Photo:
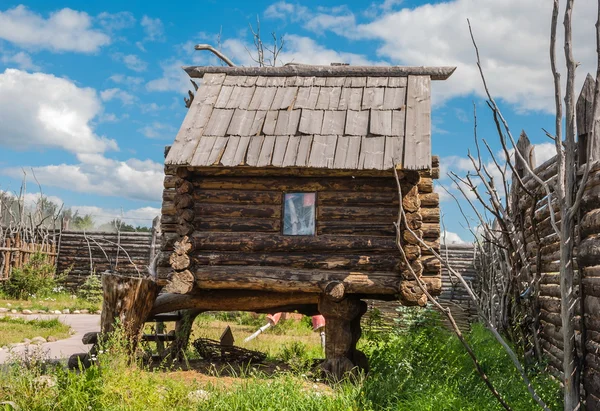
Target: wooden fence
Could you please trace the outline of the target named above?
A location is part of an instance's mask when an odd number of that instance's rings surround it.
[[[123,275],[137,276],[146,275],[148,271],[148,266],[154,254],[155,234],[147,232],[92,232],[86,233],[75,231],[63,231],[60,236],[57,265],[57,272],[67,274],[64,283],[67,288],[75,288],[82,284],[91,273],[101,273],[107,270],[117,271]]]
[[[460,328],[464,331],[468,330],[472,322],[477,321],[477,310],[475,306],[464,288],[448,271],[445,266],[442,266],[442,293],[437,298],[442,306],[450,308],[455,319]],[[461,274],[467,282],[472,284],[476,289],[478,276],[474,263],[474,248],[472,244],[453,244],[446,247],[442,245],[440,250],[443,257],[447,258],[450,266]],[[371,317],[369,314],[376,310],[382,317],[384,327],[390,327],[395,323],[395,319],[400,319],[401,316],[397,309],[401,304],[397,301],[366,300],[369,308],[367,315],[363,316],[363,321],[369,321]]]
[[[575,230],[576,260],[575,290],[578,297],[575,324],[578,356],[583,362],[584,376],[583,381],[588,409],[600,409],[600,154],[596,148],[596,153],[592,153],[589,176],[586,182],[582,203]],[[546,192],[534,177],[525,173],[522,179],[524,185],[535,197],[528,196],[519,184],[513,184],[510,195],[513,200],[513,212],[521,216],[515,230],[525,232],[526,252],[533,271],[540,279],[539,291],[532,302],[539,306],[539,315],[541,344],[549,362],[549,370],[557,376],[561,375],[563,356],[563,341],[561,317],[560,268],[560,239],[552,226]],[[588,157],[586,144],[593,125],[588,113],[593,96],[585,94],[585,86],[577,105],[577,127],[579,135],[577,153],[579,164],[576,174],[579,186]],[[552,186],[558,173],[555,157],[534,169],[535,174]],[[517,146],[525,158],[531,158],[532,148],[523,137]],[[556,222],[560,227],[559,207],[555,199],[550,206],[555,210]]]
[[[47,256],[47,262],[52,265],[56,264],[57,252],[56,242],[51,240],[42,242],[23,241],[18,233],[15,237],[0,238],[0,281],[4,281],[9,278],[13,269],[22,267],[29,262],[32,256],[36,253],[40,253]]]

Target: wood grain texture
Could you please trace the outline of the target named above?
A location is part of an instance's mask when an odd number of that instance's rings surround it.
[[[407,91],[406,119],[404,157],[403,167],[407,169],[426,169],[431,167],[431,113],[430,90],[430,78],[423,76],[409,76],[408,80]]]

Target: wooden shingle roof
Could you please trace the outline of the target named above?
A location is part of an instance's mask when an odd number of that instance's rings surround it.
[[[385,170],[394,167],[409,169],[426,169],[431,167],[430,79],[445,79],[453,72],[454,68],[318,66],[299,66],[272,68],[214,67],[190,67],[185,69],[191,77],[204,77],[201,84],[166,160],[169,165],[207,166],[300,167],[363,170]]]

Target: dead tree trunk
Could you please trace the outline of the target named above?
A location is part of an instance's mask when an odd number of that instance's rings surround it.
[[[130,345],[128,348],[133,352],[137,345],[143,326],[151,311],[160,288],[151,278],[128,277],[113,273],[105,272],[102,276],[102,285],[104,298],[101,319],[101,330],[104,335],[114,331],[117,323],[123,329]]]

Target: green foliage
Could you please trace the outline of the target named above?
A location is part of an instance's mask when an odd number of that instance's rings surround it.
[[[58,319],[42,320],[38,319],[26,320],[22,318],[5,316],[7,317],[0,317],[0,328],[2,331],[0,334],[0,347],[13,343],[21,342],[26,338],[32,339],[37,336],[41,336],[45,338],[52,336],[59,338],[66,338],[69,334],[69,327],[61,323]]]
[[[55,270],[54,266],[48,263],[46,255],[39,253],[34,253],[27,264],[22,268],[14,268],[11,273],[9,280],[4,283],[2,287],[4,293],[10,297],[17,299],[26,300],[34,296],[43,297],[49,295],[57,286],[57,280],[55,277]]]
[[[92,215],[88,214],[82,216],[75,214],[72,221],[71,226],[73,230],[89,231],[94,229],[95,223],[93,219]]]
[[[403,316],[407,320],[407,324],[386,338],[365,342],[362,347],[370,358],[371,371],[363,387],[361,408],[368,409],[413,410],[455,410],[466,411],[502,409],[476,372],[473,363],[454,334],[442,326],[439,314],[431,310],[407,309]],[[467,338],[491,381],[514,410],[536,410],[540,407],[532,400],[521,378],[506,353],[489,332],[481,325],[475,324]],[[540,372],[529,375],[538,392],[552,409],[560,409],[561,394],[557,383],[546,374]]]
[[[78,297],[91,303],[96,304],[101,303],[103,298],[102,284],[99,275],[93,274],[88,276],[84,282],[77,291],[77,297]]]

